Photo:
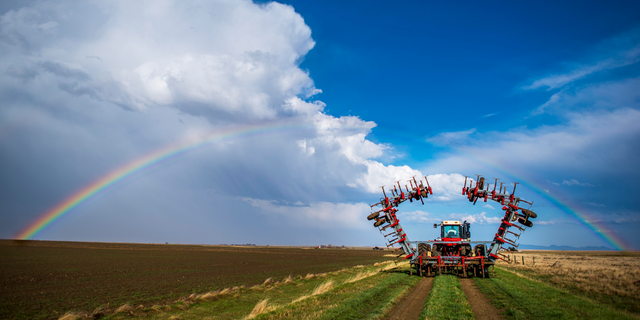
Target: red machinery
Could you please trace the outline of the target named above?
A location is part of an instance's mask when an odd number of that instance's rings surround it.
[[[406,256],[402,259],[410,259],[411,270],[416,269],[418,275],[432,275],[445,273],[455,273],[463,277],[474,276],[489,277],[489,267],[495,264],[496,260],[506,258],[500,252],[504,244],[518,248],[517,240],[525,229],[532,226],[530,219],[538,217],[535,212],[518,206],[520,202],[532,204],[514,195],[516,184],[512,193],[507,194],[501,183],[500,188],[497,192],[497,178],[493,190],[489,191],[489,184],[485,190],[485,178],[479,176],[474,187],[471,179],[468,188],[466,176],[462,193],[475,205],[479,198],[486,202],[490,199],[502,204],[505,215],[492,241],[470,241],[470,224],[466,222],[452,221],[444,221],[440,224],[441,228],[441,235],[439,239],[426,241],[410,241],[400,225],[396,214],[398,205],[406,201],[421,200],[433,193],[425,175],[426,188],[422,181],[410,180],[411,190],[405,185],[407,193],[403,192],[399,183],[391,191],[393,197],[388,197],[382,186],[384,198],[370,207],[381,205],[382,209],[372,213],[368,216],[369,220],[375,220],[374,224],[384,236],[387,241],[387,246],[399,244],[403,252],[397,257]],[[390,229],[390,233],[383,233]]]

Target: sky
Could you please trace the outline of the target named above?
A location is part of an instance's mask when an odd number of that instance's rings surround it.
[[[29,235],[30,239],[115,242],[292,245],[384,245],[383,237],[365,218],[382,195],[380,187],[427,175],[434,194],[424,203],[402,204],[398,218],[412,241],[437,238],[433,224],[448,219],[471,221],[472,240],[492,240],[504,212],[496,202],[470,204],[461,193],[466,176],[484,175],[492,185],[495,177],[522,198],[532,202],[538,217],[519,242],[532,245],[602,246],[614,249],[639,250],[640,207],[636,187],[640,178],[640,6],[637,1],[538,1],[530,3],[339,1],[2,1],[0,9],[0,238],[18,238],[49,213],[59,215]]]

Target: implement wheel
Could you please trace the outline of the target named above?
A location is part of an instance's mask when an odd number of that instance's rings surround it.
[[[431,246],[428,244],[423,243],[419,243],[418,246],[418,255],[421,256],[426,256],[427,254],[427,252],[431,251]]]
[[[479,244],[474,247],[474,251],[477,257],[478,256],[485,256],[486,252],[485,245],[483,244]]]

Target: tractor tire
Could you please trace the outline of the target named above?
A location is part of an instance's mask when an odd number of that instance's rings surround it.
[[[419,243],[418,246],[418,255],[421,256],[426,256],[427,254],[427,252],[431,251],[431,246],[428,244],[423,243]]]
[[[533,225],[531,221],[528,221],[528,219],[518,218],[518,222],[525,226],[529,227],[533,227],[531,226]]]
[[[471,256],[472,250],[470,245],[462,245],[461,248],[460,252],[462,257],[463,256],[466,257]]]
[[[371,213],[367,218],[368,220],[372,220],[378,217],[381,214],[378,212],[373,212],[375,213]]]
[[[486,254],[486,250],[485,245],[481,244],[474,246],[474,251],[477,257],[478,256],[485,256]]]
[[[479,190],[483,190],[484,188],[485,179],[484,177],[480,177],[479,181],[478,182]]]
[[[382,220],[377,220],[373,225],[375,226],[373,227],[378,227],[384,223],[386,221]]]
[[[530,210],[525,209],[521,209],[522,213],[528,217],[533,218],[537,218],[537,214],[534,212]]]
[[[431,256],[434,257],[441,256],[440,246],[436,245],[434,245],[431,250]]]

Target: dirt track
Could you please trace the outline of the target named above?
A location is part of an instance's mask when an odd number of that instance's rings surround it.
[[[479,290],[474,283],[473,279],[462,279],[461,277],[460,282],[463,290],[471,307],[476,319],[479,320],[483,320],[506,319],[500,315],[500,311],[494,307],[491,303]]]
[[[398,305],[391,310],[390,315],[384,320],[418,319],[423,307],[432,287],[434,278],[423,278],[406,296]],[[473,279],[466,279],[460,278],[460,283],[474,314],[476,320],[501,320],[506,318],[498,314],[501,312],[494,307],[491,303],[478,289],[475,285]]]
[[[384,319],[388,320],[418,319],[418,318],[424,306],[424,304],[428,296],[433,284],[433,278],[428,278],[424,277],[414,288],[412,288],[403,300],[391,310],[389,317]]]

